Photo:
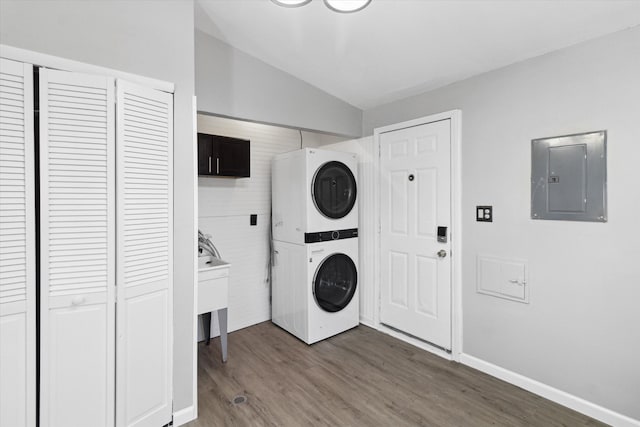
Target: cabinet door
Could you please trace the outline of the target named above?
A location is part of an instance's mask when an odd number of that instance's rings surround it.
[[[209,175],[217,175],[216,167],[220,165],[216,163],[216,159],[213,150],[213,143],[212,136],[206,134],[198,133],[198,175],[206,176]]]
[[[117,222],[118,226],[117,251],[117,282],[118,294],[116,376],[116,425],[121,426],[163,426],[172,420],[172,358],[173,202],[173,98],[171,94],[142,87],[119,80],[117,84]]]
[[[35,398],[36,383],[35,372],[35,213],[33,98],[33,65],[0,59],[0,380],[0,426],[35,426],[36,403]]]
[[[223,176],[246,177],[250,177],[250,148],[249,141],[239,140],[231,138],[219,137],[214,137],[214,149],[217,161],[219,165],[217,175]]]
[[[115,339],[114,150],[114,80],[109,78],[58,71],[42,68],[39,75],[40,117],[40,223],[41,227],[40,288],[40,426],[112,426],[114,422]]]

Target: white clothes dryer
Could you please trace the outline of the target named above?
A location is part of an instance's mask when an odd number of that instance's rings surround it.
[[[307,148],[275,156],[272,165],[272,231],[274,240],[296,243],[311,243],[306,233],[354,230],[357,236],[358,218],[357,191],[357,156],[353,153],[339,152],[310,148]]]
[[[306,343],[311,344],[353,328],[359,324],[358,252],[358,238],[346,238],[325,242],[302,244],[274,241],[274,264],[272,272],[272,321]]]

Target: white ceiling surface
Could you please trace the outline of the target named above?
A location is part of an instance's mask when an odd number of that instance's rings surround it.
[[[269,0],[198,0],[199,6],[196,10],[196,27],[205,32],[253,56],[357,107],[365,109],[426,91],[488,71],[610,33],[640,24],[640,0],[569,1],[565,0],[529,1],[507,0],[489,1],[485,0],[447,1],[423,0],[373,0],[367,8],[354,14],[339,14],[328,9],[321,0],[315,0],[300,8],[279,7]]]

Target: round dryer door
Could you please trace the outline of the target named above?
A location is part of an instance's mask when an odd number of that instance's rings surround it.
[[[325,216],[329,218],[336,219],[343,218],[350,212],[354,205],[356,200],[356,181],[354,176],[348,166],[343,163],[336,161],[332,161],[324,164],[318,169],[314,177],[312,187],[312,192],[314,203],[318,210]]]
[[[313,288],[314,297],[319,307],[328,312],[336,312],[341,310],[349,304],[354,295],[357,284],[357,272],[356,267],[351,258],[344,254],[334,254],[324,259],[318,268],[314,277]]]

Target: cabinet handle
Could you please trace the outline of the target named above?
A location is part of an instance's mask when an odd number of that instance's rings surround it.
[[[219,174],[219,158],[216,158],[216,173]]]
[[[209,156],[208,161],[208,172],[211,173],[211,156]]]

